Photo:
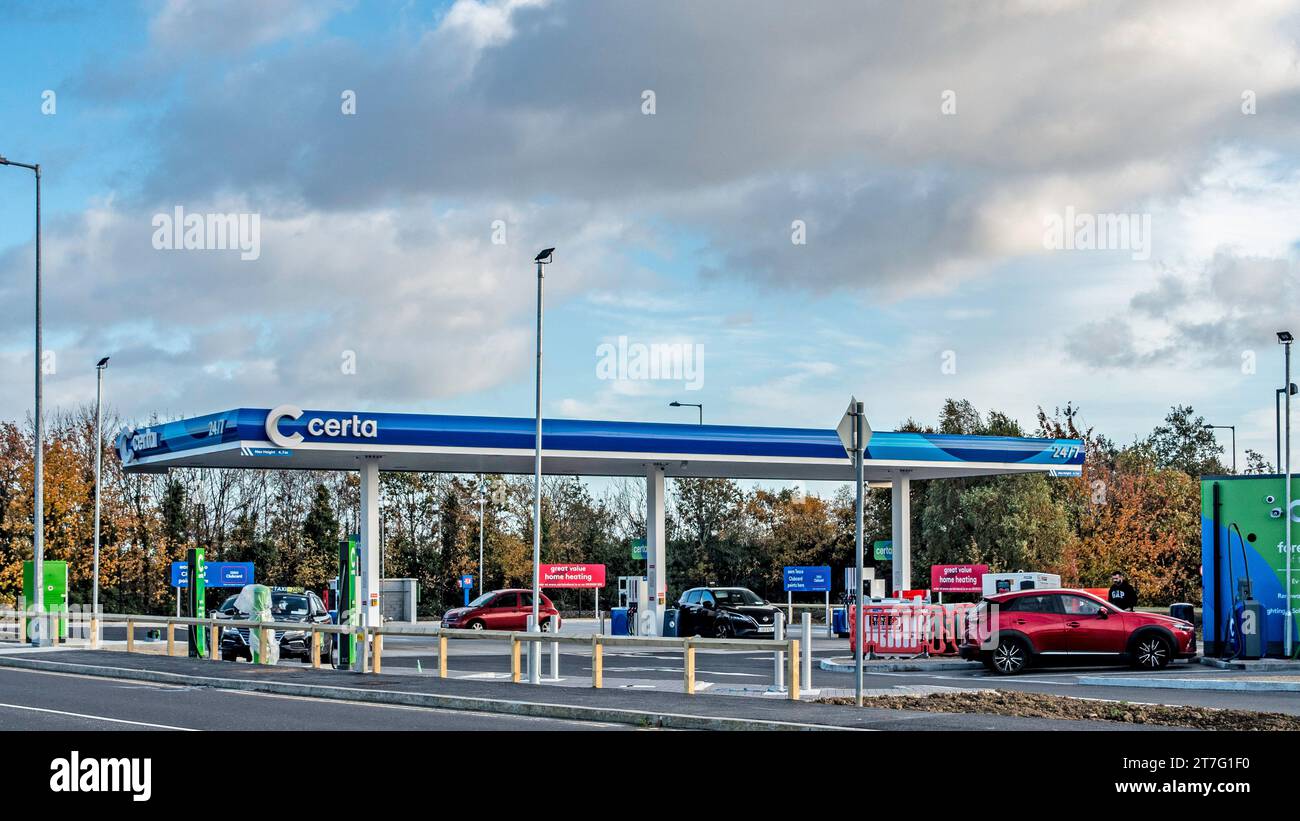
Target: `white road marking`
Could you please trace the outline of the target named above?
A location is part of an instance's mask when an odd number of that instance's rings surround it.
[[[187,731],[198,731],[193,728],[188,728],[176,726],[134,721],[51,709],[23,705],[0,703],[0,708],[6,708],[59,715],[99,721],[170,730]]]

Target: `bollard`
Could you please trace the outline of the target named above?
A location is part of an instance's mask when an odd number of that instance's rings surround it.
[[[271,631],[267,628],[259,628],[259,653],[258,660],[260,664],[265,664],[268,656],[269,648],[269,637],[268,635]]]
[[[520,653],[520,643],[516,636],[512,634],[510,638],[511,644],[511,677],[512,683],[519,683],[521,677],[520,666],[521,668]]]
[[[357,630],[357,644],[359,648],[359,672],[366,673],[370,671],[370,645],[367,639],[365,627],[363,626]]]
[[[375,631],[372,638],[373,646],[373,672],[379,675],[382,671],[382,665],[381,661],[383,640],[383,635]]]
[[[810,613],[804,613],[802,617],[801,643],[802,649],[802,669],[801,682],[804,687],[811,688],[812,670],[812,622]]]
[[[790,640],[789,663],[789,676],[790,680],[789,693],[789,699],[798,701],[800,697],[800,689],[799,666],[798,662],[799,654],[799,648],[800,642],[796,639]]]
[[[174,624],[168,621],[167,628],[167,653],[168,657],[174,656],[175,640],[175,635]]]
[[[209,627],[209,656],[211,660],[221,661],[220,646],[221,633],[219,625],[214,621]]]
[[[18,627],[19,631],[18,636],[18,641],[21,643],[28,641],[27,617],[25,611],[19,615]],[[128,646],[128,652],[131,650]]]
[[[592,687],[596,689],[602,688],[603,684],[603,646],[600,641],[600,636],[592,636]]]
[[[50,629],[51,645],[56,646],[58,645],[60,636],[59,625],[59,619],[57,613],[51,613],[49,619],[51,627]]]
[[[319,669],[321,665],[320,655],[320,632],[313,629],[311,637],[311,664],[314,669]]]
[[[99,649],[99,623],[97,618],[92,617],[90,621],[90,645],[91,649]]]
[[[778,650],[773,652],[774,661],[772,690],[784,690],[784,654]],[[784,631],[783,612],[778,611],[774,616],[773,625],[772,642],[784,640]]]
[[[126,636],[127,652],[129,653],[133,652],[134,644],[134,622],[128,618],[127,623],[127,638]]]
[[[687,695],[695,695],[695,648],[690,638],[686,638],[684,646],[684,688]]]
[[[560,679],[559,668],[559,651],[560,645],[558,641],[551,642],[551,681],[557,681]],[[553,636],[558,635],[560,618],[558,615],[554,615],[549,618],[550,624],[550,631]]]
[[[532,683],[533,678],[534,656],[534,644],[530,641],[524,650],[525,660],[525,668],[524,672]],[[530,634],[535,631],[535,624],[531,615],[526,616],[526,632]],[[540,677],[540,670],[537,675]]]
[[[440,678],[447,678],[447,662],[448,640],[445,635],[439,635],[439,649],[438,653],[439,657],[439,672],[438,674]]]

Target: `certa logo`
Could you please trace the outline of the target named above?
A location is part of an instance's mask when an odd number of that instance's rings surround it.
[[[119,457],[124,464],[129,463],[133,460],[136,452],[158,447],[159,443],[159,436],[157,431],[153,430],[133,431],[124,426],[119,433],[118,442]]]
[[[378,422],[373,419],[362,419],[355,414],[344,418],[312,416],[306,424],[307,432],[314,437],[325,437],[334,438],[343,437],[376,438],[378,434]],[[268,440],[281,448],[290,448],[302,443],[304,439],[302,434],[296,432],[290,435],[283,434],[278,427],[281,419],[297,420],[305,414],[301,408],[291,404],[285,404],[276,407],[269,412],[265,424],[265,430]]]

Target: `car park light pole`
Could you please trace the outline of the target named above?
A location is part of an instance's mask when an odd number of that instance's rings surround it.
[[[35,396],[34,421],[34,477],[33,588],[33,622],[37,625],[30,642],[38,646],[48,642],[41,617],[44,609],[43,536],[43,428],[42,410],[43,378],[42,368],[43,362],[41,294],[41,223],[40,200],[41,172],[40,164],[28,164],[9,160],[0,155],[0,165],[24,168],[33,171],[35,179]]]
[[[1285,459],[1284,480],[1285,505],[1284,510],[1286,558],[1284,598],[1285,606],[1284,656],[1290,659],[1292,652],[1294,623],[1294,602],[1292,584],[1293,547],[1292,536],[1292,487],[1290,433],[1291,411],[1291,393],[1288,389],[1285,394],[1284,455]],[[1291,349],[1294,335],[1288,331],[1279,331],[1277,335],[1279,343],[1284,346],[1285,356],[1285,371],[1284,386],[1291,386]]]
[[[97,618],[99,610],[98,605],[101,506],[101,490],[102,440],[101,435],[102,413],[102,391],[103,375],[110,358],[106,356],[96,363],[97,379],[95,435],[95,478],[93,541],[92,618]]]
[[[1229,429],[1232,433],[1231,439],[1232,443],[1232,471],[1234,475],[1237,473],[1237,464],[1236,455],[1237,451],[1235,443],[1235,425],[1221,425],[1207,424],[1203,426],[1207,429]]]
[[[698,424],[702,425],[702,403],[683,403],[678,401],[674,401],[669,404],[670,407],[678,408],[676,407],[696,407],[699,413],[699,420]]]
[[[537,254],[534,260],[537,267],[537,331],[536,356],[535,451],[533,533],[533,575],[531,620],[529,626],[530,631],[539,630],[541,518],[542,407],[543,322],[544,266],[552,261],[554,248],[546,248]],[[530,641],[529,683],[540,684],[540,655],[536,651],[536,643]]]
[[[486,480],[480,482],[478,490],[479,514],[479,552],[478,575],[478,589],[477,593],[480,597],[483,593],[484,537],[484,513],[486,494]]]

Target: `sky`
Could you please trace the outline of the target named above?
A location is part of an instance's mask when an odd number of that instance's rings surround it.
[[[49,0],[9,5],[0,35],[0,156],[42,164],[46,403],[51,410],[94,402],[96,359],[110,354],[105,401],[124,418],[140,420],[291,403],[308,408],[532,416],[537,250],[557,247],[546,277],[544,412],[546,416],[692,423],[696,412],[668,402],[702,402],[705,423],[834,427],[852,394],[865,401],[872,427],[889,430],[909,418],[932,424],[947,396],[1011,414],[1032,431],[1036,409],[1076,404],[1085,423],[1123,444],[1148,434],[1174,404],[1189,404],[1274,461],[1274,391],[1284,379],[1277,329],[1300,329],[1300,44],[1296,2],[866,2],[486,0],[123,0],[106,5]],[[34,364],[32,174],[0,166],[0,420],[31,414]],[[693,370],[638,369],[638,346],[676,346]],[[170,227],[178,211],[199,226],[189,242]]]

